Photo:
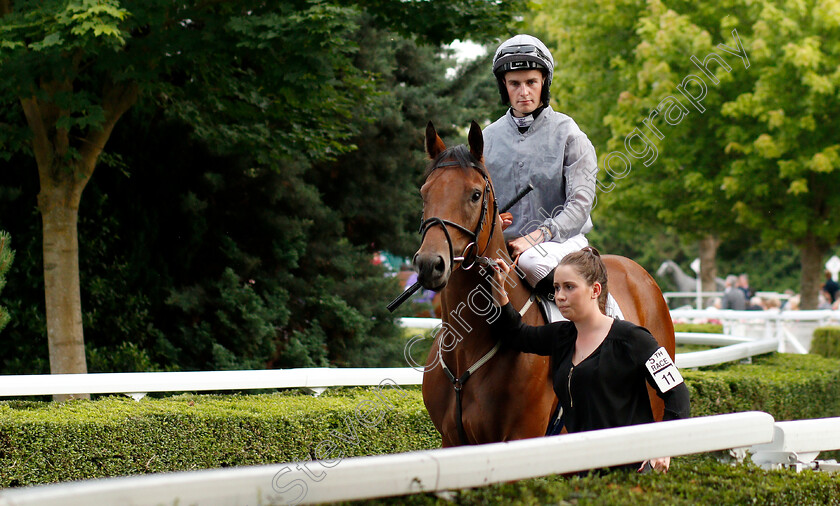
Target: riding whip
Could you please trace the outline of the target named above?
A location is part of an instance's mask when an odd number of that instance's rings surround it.
[[[387,305],[387,309],[392,312],[419,289],[421,286],[420,282],[416,282],[407,288],[397,297]],[[506,212],[522,199],[522,198],[535,188],[529,183],[526,187],[521,190],[511,201],[499,209],[499,213]]]

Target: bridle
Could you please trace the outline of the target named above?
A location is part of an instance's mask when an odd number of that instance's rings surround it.
[[[496,217],[498,213],[498,205],[494,192],[491,200],[492,186],[487,175],[485,167],[478,162],[471,160],[469,166],[479,172],[483,178],[485,183],[480,217],[476,226],[475,230],[470,230],[462,225],[439,217],[432,217],[423,221],[420,226],[421,244],[430,227],[439,226],[443,229],[448,244],[450,257],[450,266],[454,266],[454,262],[460,262],[460,267],[465,270],[470,270],[477,262],[487,267],[496,265],[495,260],[484,255],[492,240],[496,227]],[[462,417],[462,391],[466,382],[474,372],[491,359],[500,349],[501,341],[497,341],[496,345],[460,376],[456,376],[445,363],[440,345],[437,350],[439,362],[444,373],[454,387],[456,402],[456,426],[462,444],[468,444]],[[472,239],[458,258],[454,256],[452,240],[449,232],[448,227],[454,228],[465,234]],[[478,252],[478,242],[486,221],[488,206],[492,199],[493,211],[490,219],[492,223],[487,242]],[[456,160],[442,161],[431,168],[428,174],[441,167],[464,166]]]
[[[483,177],[485,184],[480,218],[474,230],[470,230],[462,225],[439,217],[432,217],[423,221],[420,226],[421,244],[429,229],[435,226],[439,226],[443,229],[449,249],[450,261],[450,266],[454,266],[455,262],[460,262],[460,267],[465,270],[471,269],[477,262],[486,266],[495,265],[495,261],[484,255],[492,240],[496,227],[495,217],[498,212],[498,206],[494,192],[492,199],[493,210],[490,220],[492,224],[487,242],[478,253],[478,243],[480,235],[487,219],[487,211],[491,197],[492,186],[487,175],[486,170],[480,162],[470,161],[469,166],[477,171]],[[453,250],[453,244],[448,227],[454,228],[465,234],[472,239],[464,249],[460,256],[456,257]],[[438,163],[429,171],[430,175],[436,169],[455,166],[464,166],[455,159]]]

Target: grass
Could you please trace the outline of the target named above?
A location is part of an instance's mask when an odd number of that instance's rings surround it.
[[[712,453],[673,458],[668,474],[639,474],[633,471],[614,471],[601,474],[593,473],[583,476],[550,476],[492,485],[483,488],[456,490],[443,495],[423,494],[340,504],[393,505],[442,505],[446,504],[471,505],[499,504],[512,505],[693,505],[700,504],[719,505],[764,504],[768,505],[821,504],[840,505],[840,481],[836,475],[807,471],[798,474],[790,470],[766,471],[748,462],[733,465],[721,462]]]

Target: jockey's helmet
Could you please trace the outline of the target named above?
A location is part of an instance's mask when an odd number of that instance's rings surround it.
[[[508,39],[499,46],[493,58],[492,71],[497,80],[501,97],[503,103],[508,104],[510,99],[505,85],[504,76],[507,71],[538,69],[543,73],[545,80],[542,90],[541,99],[543,105],[548,105],[550,96],[549,91],[554,69],[554,60],[548,48],[537,38],[530,35],[521,34]]]

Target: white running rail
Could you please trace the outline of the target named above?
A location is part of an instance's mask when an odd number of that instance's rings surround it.
[[[386,381],[399,385],[422,385],[422,371],[411,367],[394,368],[305,368],[277,370],[209,371],[174,372],[106,373],[49,375],[0,375],[0,397],[55,395],[123,393],[138,400],[150,392],[190,392],[290,388],[307,388],[318,394],[327,388],[341,386],[374,386]],[[676,354],[676,365],[680,368],[696,368],[749,358],[753,356],[774,351],[778,348],[778,340],[773,338],[756,341],[752,339],[722,334],[688,333],[676,333],[677,343],[712,345],[723,345],[718,349]],[[436,326],[441,320],[427,318],[421,323]]]
[[[398,454],[342,459],[327,466],[320,461],[103,479],[0,491],[0,506],[86,506],[97,504],[138,506],[164,504],[232,505],[255,504],[294,504],[345,501],[483,486],[494,483],[638,462],[657,457],[683,455],[750,446],[773,441],[774,421],[771,415],[761,412],[744,412],[517,441]]]
[[[97,394],[110,393],[143,394],[151,392],[165,392],[297,388],[319,389],[334,386],[369,386],[378,385],[386,380],[399,385],[416,385],[422,383],[422,372],[409,367],[399,368],[308,368],[276,370],[165,372],[69,374],[49,375],[0,375],[0,397],[86,393]]]
[[[675,333],[677,344],[691,344],[721,346],[717,349],[676,354],[676,365],[680,368],[696,368],[749,358],[756,355],[777,351],[780,342],[778,338],[770,338],[759,340],[752,338],[722,334],[683,332]],[[441,320],[433,318],[402,318],[401,323],[403,327],[421,329],[433,329],[442,324]],[[755,311],[739,312],[754,315]]]
[[[840,311],[826,310],[788,310],[744,311],[709,309],[673,309],[670,314],[674,320],[691,321],[718,321],[722,323],[724,334],[735,334],[760,335],[765,338],[774,337],[779,339],[779,352],[791,351],[802,354],[808,353],[810,336],[815,327],[829,325],[837,325],[840,321]]]
[[[734,320],[751,320],[797,322],[814,322],[827,323],[833,321],[840,321],[840,311],[828,310],[787,310],[783,311],[773,310],[749,310],[745,311],[717,309],[671,309],[670,313],[673,319],[713,319],[729,321]]]
[[[815,460],[821,451],[840,450],[840,417],[777,422],[775,426],[775,434],[772,442],[766,444],[754,445],[749,449],[754,463],[766,469],[777,469],[786,467],[800,471],[804,469],[820,469],[835,472],[840,471],[837,462],[820,462]]]
[[[701,367],[750,358],[757,355],[768,353],[776,351],[779,345],[779,340],[775,338],[770,338],[757,341],[745,342],[733,344],[710,350],[676,354],[675,361],[677,367],[681,369]]]

